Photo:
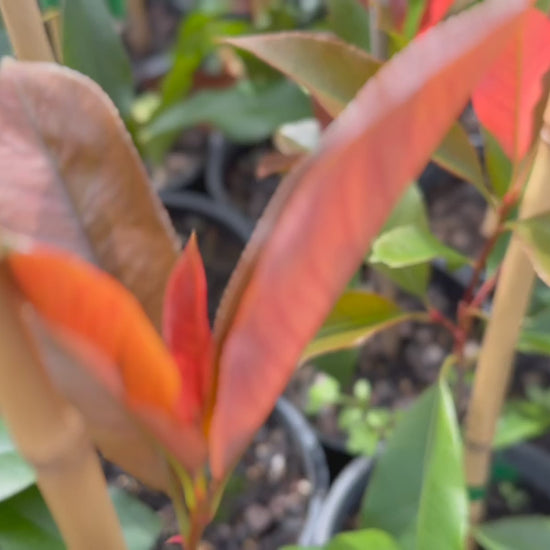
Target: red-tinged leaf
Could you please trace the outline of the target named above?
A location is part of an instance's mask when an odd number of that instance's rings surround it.
[[[165,211],[150,186],[143,166],[128,134],[113,104],[96,83],[76,72],[54,64],[17,62],[4,59],[0,68],[0,164],[0,226],[76,253],[117,277],[138,299],[160,330],[163,293],[170,271],[178,257],[178,243]]]
[[[375,74],[381,63],[365,52],[329,35],[297,31],[226,39],[224,42],[248,51],[270,64],[309,90],[332,117],[336,117],[362,86],[368,78]]]
[[[455,0],[429,0],[428,4],[424,13],[420,27],[420,31],[423,32],[441,21],[449,11]]]
[[[143,475],[146,463],[132,466],[136,455],[145,454],[137,443],[145,437],[148,446],[155,440],[172,454],[192,473],[205,459],[205,445],[198,427],[194,425],[185,401],[187,387],[183,385],[177,365],[135,298],[116,280],[76,257],[56,250],[35,249],[25,253],[13,252],[5,258],[12,276],[25,298],[45,321],[50,332],[36,329],[41,327],[35,321],[32,332],[39,343],[53,382],[84,414],[99,445],[111,459],[148,480],[154,473]],[[131,414],[142,428],[130,429],[127,414]]]
[[[518,27],[529,4],[528,0],[488,1],[430,30],[382,67],[328,130],[317,152],[300,166],[284,181],[259,224],[230,283],[215,325],[217,373],[217,396],[209,434],[212,473],[219,478],[226,474],[270,411],[293,371],[303,349],[315,334],[364,256],[370,242],[378,232],[409,182],[418,174],[465,104],[473,87],[509,37]]]
[[[543,93],[543,77],[550,69],[550,20],[540,11],[532,9],[528,14],[524,25],[516,31],[512,38],[475,90],[472,97],[475,111],[480,121],[486,129],[492,133],[510,159],[517,163],[527,154],[536,133],[535,109]]]
[[[208,318],[206,277],[195,234],[193,233],[171,275],[167,288],[164,305],[163,336],[179,368],[181,377],[185,385],[185,406],[192,418],[199,420],[212,388],[211,365],[212,337]]]

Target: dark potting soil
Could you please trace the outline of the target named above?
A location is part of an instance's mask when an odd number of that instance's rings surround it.
[[[303,471],[302,460],[286,431],[271,418],[258,433],[229,481],[226,491],[215,520],[206,530],[201,550],[276,550],[284,545],[296,542],[303,526],[312,488]],[[164,543],[167,539],[179,531],[172,506],[168,498],[162,493],[151,491],[113,465],[108,464],[106,470],[110,482],[132,493],[157,511],[163,523],[163,531],[154,550],[172,549],[176,547]]]

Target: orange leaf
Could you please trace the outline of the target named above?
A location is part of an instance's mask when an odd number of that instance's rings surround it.
[[[187,418],[198,420],[204,410],[204,406],[211,393],[212,386],[211,371],[211,360],[212,340],[208,317],[206,277],[195,234],[193,233],[172,273],[168,283],[164,304],[163,332],[164,338],[179,368],[181,377],[185,385],[184,404]]]
[[[529,150],[536,132],[535,109],[543,93],[543,77],[550,69],[550,21],[540,10],[532,9],[528,12],[525,24],[514,33],[513,37],[474,91],[472,99],[475,111],[480,121],[495,137],[509,158],[516,162],[521,160]]]
[[[407,185],[418,174],[465,104],[473,87],[520,21],[529,4],[528,0],[488,1],[430,30],[382,67],[328,130],[317,153],[302,164],[284,181],[259,224],[228,288],[215,325],[216,355],[219,383],[209,438],[212,472],[218,479],[226,474],[270,411],[291,375],[303,349],[317,331]]]
[[[182,404],[187,388],[183,386],[177,365],[135,298],[113,278],[76,257],[57,250],[37,249],[28,253],[12,252],[5,258],[14,279],[24,296],[47,323],[49,330],[33,330],[43,356],[58,359],[47,361],[51,378],[61,390],[84,414],[101,448],[106,448],[108,456],[123,467],[128,467],[128,460],[124,452],[131,456],[137,450],[140,437],[150,443],[151,436],[144,436],[143,431],[153,434],[155,439],[192,472],[200,466],[205,457],[205,447],[199,428],[191,423]],[[124,407],[134,418],[139,426],[132,430],[129,419],[123,416]],[[116,445],[116,436],[137,447]],[[137,470],[130,465],[129,472]]]

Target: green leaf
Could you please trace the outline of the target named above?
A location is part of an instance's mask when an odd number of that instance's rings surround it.
[[[413,225],[424,231],[429,230],[429,221],[423,195],[417,184],[413,183],[407,189],[403,196],[392,211],[380,234],[381,235],[397,227]],[[388,278],[404,290],[414,295],[421,297],[426,294],[430,276],[430,266],[428,261],[421,264],[402,268],[391,268],[382,264],[377,264],[373,266],[376,270]],[[367,256],[367,262],[372,261]]]
[[[550,308],[545,308],[535,314],[524,319],[520,336],[518,341],[517,348],[521,352],[526,353],[546,355],[550,355]]]
[[[0,417],[0,502],[25,489],[34,483],[35,476],[33,470],[17,452],[10,438],[5,425]]]
[[[215,38],[226,35],[238,35],[247,31],[248,25],[242,21],[228,21],[215,16],[196,12],[188,15],[183,21],[179,29],[177,43],[173,56],[174,60],[173,66],[162,82],[162,89],[163,105],[166,106],[184,98],[191,88],[194,75],[207,55],[211,54],[216,49]]]
[[[530,259],[537,274],[546,284],[550,286],[550,213],[546,213],[541,215],[515,222],[513,224],[515,232],[524,246],[524,250]]]
[[[420,27],[425,10],[426,10],[427,0],[409,0],[408,5],[407,12],[403,28],[405,37],[409,40],[412,40],[416,35]]]
[[[354,376],[359,356],[359,348],[350,348],[324,354],[315,358],[313,362],[317,371],[322,372],[336,379],[342,387],[348,387]]]
[[[548,550],[550,542],[550,519],[542,516],[517,516],[483,524],[482,526],[475,530],[474,534],[476,539],[482,546],[485,550]]]
[[[358,0],[328,0],[327,3],[329,11],[328,19],[329,27],[336,35],[346,42],[354,45],[364,50],[369,51],[370,47],[370,31],[369,14],[367,8],[361,4]]]
[[[279,80],[262,87],[254,87],[248,82],[240,82],[236,86],[222,90],[210,90],[197,93],[184,102],[178,103],[159,114],[145,129],[141,135],[141,139],[148,152],[157,157],[159,152],[156,148],[162,141],[160,149],[167,147],[164,139],[176,136],[184,129],[202,123],[211,125],[218,128],[231,140],[244,143],[260,141],[269,137],[282,123],[302,119],[311,116],[311,107],[308,99],[299,88],[285,80]]]
[[[550,0],[537,0],[536,4],[536,8],[544,12],[545,13],[549,13],[550,11]]]
[[[430,549],[462,550],[467,526],[467,499],[462,470],[461,445],[453,401],[447,386],[443,380],[422,395],[408,412],[403,415],[378,462],[372,476],[361,511],[361,526],[383,529],[393,535],[404,549]]]
[[[506,193],[511,182],[512,172],[512,163],[503,150],[493,135],[485,129],[481,129],[484,140],[484,148],[485,162],[491,185],[498,197],[502,198]]]
[[[309,389],[308,398],[308,402],[306,406],[306,412],[309,414],[316,414],[325,407],[336,403],[339,401],[340,393],[340,387],[337,380],[327,375],[320,375],[315,382]]]
[[[108,10],[104,0],[64,0],[63,17],[63,57],[66,65],[87,75],[99,84],[112,99],[124,119],[129,117],[133,99],[133,80],[130,62],[121,40],[115,28],[114,21]]]
[[[309,91],[332,117],[338,116],[370,77],[376,73],[382,64],[366,53],[336,38],[318,33],[304,32],[288,32],[275,34],[251,36],[225,40],[224,42],[250,52],[288,76]]]
[[[379,295],[359,290],[348,290],[341,296],[313,341],[309,344],[301,358],[301,362],[307,361],[316,356],[335,350],[358,346],[373,335],[400,322],[410,319],[414,315],[403,311],[393,302]]]
[[[372,247],[372,253],[369,260],[372,264],[381,263],[393,268],[400,268],[427,262],[439,257],[445,260],[452,270],[470,262],[465,256],[444,245],[434,236],[429,231],[414,225],[405,225],[396,228],[382,234],[374,243]]]
[[[455,123],[432,157],[433,161],[451,173],[464,180],[474,185],[484,197],[488,195],[488,190],[485,182],[481,165],[476,151],[471,143],[465,130],[460,124]]]
[[[550,409],[540,404],[524,400],[514,400],[506,404],[498,423],[497,428],[497,432],[493,444],[494,448],[499,449],[505,448],[538,436],[542,435],[550,429]]]
[[[36,486],[33,486],[0,504],[0,549],[5,550],[27,550],[33,548],[44,550],[66,550],[60,534],[42,497]],[[110,493],[119,516],[127,545],[133,550],[150,550],[161,531],[161,521],[154,512],[134,497],[117,488],[112,488]]]

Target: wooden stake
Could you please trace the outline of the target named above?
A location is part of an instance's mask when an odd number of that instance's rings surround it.
[[[522,322],[528,308],[535,279],[535,273],[517,238],[512,238],[502,265],[491,316],[484,337],[475,377],[472,395],[466,420],[465,443],[466,448],[465,459],[466,477],[468,485],[479,498],[473,501],[471,507],[471,519],[474,524],[481,520],[484,512],[484,501],[482,497],[486,486],[490,469],[492,444],[498,420],[508,387],[512,371],[516,345],[520,332]],[[520,218],[528,218],[550,210],[550,100],[546,110],[533,170],[529,179],[521,206]]]
[[[20,316],[23,305],[5,267],[0,264],[0,406],[3,417],[17,447],[26,459],[36,470],[38,486],[60,530],[69,550],[122,550],[126,548],[112,501],[109,497],[98,457],[87,435],[82,418],[53,388],[32,347]]]
[[[55,61],[54,55],[51,47],[43,24],[40,10],[36,0],[0,0],[0,9],[8,34],[10,41],[17,59],[29,61],[47,61],[51,62]]]

